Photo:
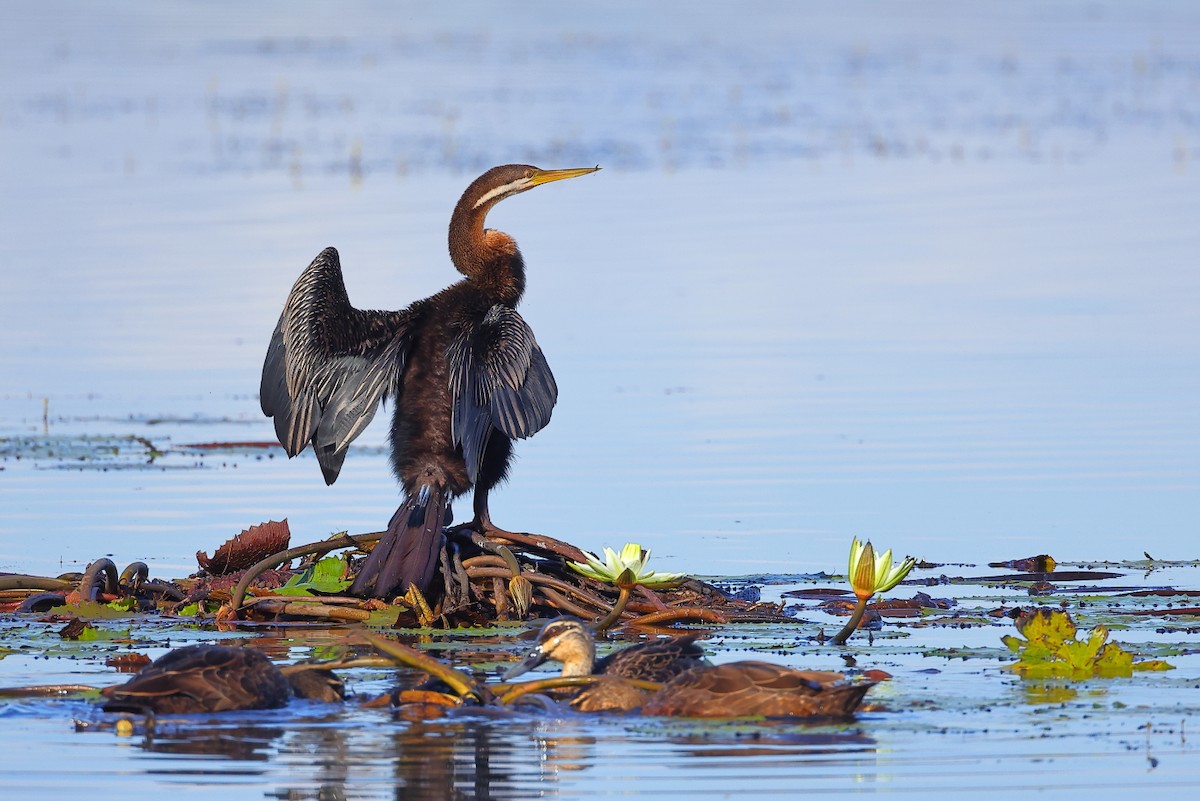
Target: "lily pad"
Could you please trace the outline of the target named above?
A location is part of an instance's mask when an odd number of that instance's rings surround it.
[[[294,576],[285,584],[273,592],[280,595],[337,594],[347,589],[351,583],[346,562],[342,557],[331,556],[319,560],[301,574]]]
[[[1129,676],[1136,670],[1168,670],[1174,667],[1161,660],[1134,662],[1133,655],[1114,643],[1108,642],[1109,632],[1107,626],[1097,625],[1081,640],[1071,615],[1059,610],[1039,609],[1018,619],[1015,624],[1025,639],[1007,634],[1002,640],[1019,658],[1016,662],[1003,666],[1027,678],[1041,678],[1058,677],[1076,679],[1095,677]]]

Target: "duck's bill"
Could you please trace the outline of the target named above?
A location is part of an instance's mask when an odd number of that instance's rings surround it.
[[[537,646],[531,651],[522,662],[512,666],[503,676],[503,680],[507,681],[515,677],[523,674],[545,662],[547,657],[543,652],[541,647]]]

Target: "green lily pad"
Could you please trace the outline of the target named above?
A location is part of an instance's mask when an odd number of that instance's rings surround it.
[[[1096,625],[1083,639],[1079,639],[1077,629],[1069,614],[1058,610],[1039,609],[1015,622],[1022,636],[1005,635],[1002,639],[1005,645],[1019,657],[1017,661],[1004,666],[1026,678],[1068,678],[1072,679],[1129,676],[1136,670],[1168,670],[1174,667],[1161,660],[1134,661],[1133,655],[1114,643],[1108,642],[1109,630],[1105,625]]]
[[[344,577],[348,574],[346,562],[342,557],[331,556],[319,560],[301,574],[293,577],[285,584],[274,592],[280,595],[289,595],[338,594],[347,589],[352,582]]]

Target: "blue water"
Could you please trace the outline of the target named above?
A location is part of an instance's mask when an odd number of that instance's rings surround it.
[[[653,550],[658,568],[705,574],[838,572],[852,535],[933,561],[978,563],[1045,552],[1062,559],[1190,558],[1200,498],[1200,61],[1193,46],[1200,13],[1191,3],[1015,3],[986,9],[934,3],[810,7],[802,4],[455,4],[440,10],[375,3],[82,6],[52,2],[7,5],[0,42],[0,430],[0,570],[56,574],[110,553],[119,564],[145,558],[162,578],[194,571],[194,555],[263,520],[288,517],[296,542],[382,527],[397,500],[385,453],[385,414],[357,442],[335,487],[324,488],[315,461],[252,448],[200,453],[186,444],[271,439],[255,397],[264,349],[291,282],[323,246],[340,248],[351,300],[364,308],[399,308],[452,282],[444,230],[457,195],[485,167],[514,160],[555,167],[602,165],[601,172],[502,203],[489,221],[517,237],[530,268],[523,310],[555,372],[561,393],[551,426],[520,446],[511,482],[491,499],[500,526],[551,534],[593,550],[634,540]],[[892,732],[863,778],[856,745],[827,772],[809,752],[731,763],[700,748],[691,771],[723,777],[712,791],[734,794],[753,776],[761,793],[790,793],[798,772],[819,773],[825,790],[905,790],[887,777],[911,735]],[[1107,784],[1140,781],[1151,739],[1131,744],[1122,720],[1098,735],[1104,753],[1131,755]],[[169,452],[153,461],[129,439],[112,455],[62,455],[82,438],[136,435]],[[629,744],[615,728],[579,757],[596,772],[618,765]],[[113,753],[36,716],[28,742]],[[977,788],[974,766],[957,773],[937,763],[920,790]],[[1038,763],[1017,726],[989,745],[1025,769]],[[598,795],[596,783],[573,784],[575,758],[558,750],[557,795]],[[292,750],[315,748],[302,732],[269,745],[269,771],[289,771]],[[1069,764],[1098,769],[1085,733]],[[690,745],[652,752],[670,763]]]
[[[1044,550],[1065,558],[1185,557],[1200,498],[1200,356],[1195,89],[1200,63],[1177,40],[1194,10],[1169,4],[1138,14],[1117,4],[930,13],[913,20],[778,8],[678,16],[630,5],[625,18],[521,6],[489,11],[469,26],[430,11],[400,16],[372,4],[335,17],[320,8],[114,10],[59,14],[50,3],[23,8],[6,30],[0,130],[5,291],[0,302],[0,426],[5,434],[54,435],[138,433],[165,444],[272,437],[254,399],[264,347],[291,281],[322,246],[339,246],[354,303],[396,309],[453,281],[443,239],[449,209],[471,176],[489,163],[528,159],[550,166],[603,163],[605,171],[503,203],[489,221],[517,236],[531,267],[524,307],[562,387],[552,426],[521,446],[511,485],[494,497],[495,518],[508,527],[552,533],[593,549],[636,539],[676,568],[696,572],[810,571],[838,566],[853,534],[932,560],[979,561]],[[208,459],[206,472],[70,473],[41,460],[4,461],[0,567],[41,572],[111,553],[186,571],[192,554],[261,519],[288,516],[300,535],[379,528],[396,501],[377,422],[333,489],[325,489],[311,460]],[[138,427],[127,417],[219,421]]]

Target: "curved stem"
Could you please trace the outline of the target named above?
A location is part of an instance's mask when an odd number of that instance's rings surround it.
[[[832,638],[831,642],[836,645],[844,645],[853,632],[857,629],[871,596],[860,597],[850,619],[840,632]]]
[[[471,696],[482,703],[491,698],[491,693],[466,674],[440,662],[415,649],[398,642],[390,640],[363,631],[356,634],[377,650],[401,664],[423,671],[446,683],[461,697]]]
[[[87,567],[80,581],[79,588],[80,597],[88,601],[95,601],[100,590],[96,585],[97,579],[103,576],[105,581],[104,591],[109,594],[115,594],[119,593],[118,575],[115,564],[108,558],[101,558],[96,560]]]
[[[520,532],[490,532],[493,539],[503,539],[531,549],[563,558],[572,561],[585,562],[586,558],[583,551],[572,545],[547,536]]]
[[[587,619],[593,616],[594,612],[588,609],[574,603],[567,598],[550,587],[546,586],[540,588],[541,595],[549,602],[549,605],[559,610],[583,619]]]
[[[269,556],[247,569],[231,594],[230,607],[236,613],[241,605],[246,592],[253,580],[264,571],[278,566],[295,558],[312,554],[324,554],[341,548],[352,547],[380,540],[385,532],[376,532],[362,535],[340,535],[320,542],[293,548]]]
[[[501,544],[490,541],[479,533],[471,533],[471,542],[481,549],[501,558],[513,577],[521,576],[521,570],[516,558],[509,548]]]
[[[72,582],[56,578],[27,575],[9,574],[0,576],[0,590],[22,590],[26,589],[33,590],[70,590]]]
[[[719,624],[727,624],[730,618],[716,610],[699,607],[682,607],[659,612],[643,615],[626,622],[626,626],[646,626],[666,624],[688,620]]]
[[[601,635],[619,619],[625,608],[632,594],[632,587],[622,585],[619,589],[619,595],[613,607],[606,617],[592,627],[595,635]]]
[[[144,562],[137,561],[129,564],[121,573],[119,577],[119,584],[125,584],[129,585],[132,592],[138,592],[149,577],[149,566]]]
[[[582,687],[614,679],[610,676],[594,676],[559,677],[509,684],[495,684],[491,689],[499,695],[500,702],[505,705],[510,704],[527,693],[564,687]],[[621,681],[651,692],[656,692],[662,688],[663,684],[644,680],[620,678]]]
[[[591,594],[582,588],[557,578],[530,571],[526,571],[521,574],[535,584],[552,587],[561,592],[569,594],[602,610],[606,610],[610,607],[607,601]],[[499,577],[508,578],[507,568],[479,566],[475,566],[467,569],[467,574],[471,579]],[[582,616],[590,617],[591,613]]]

